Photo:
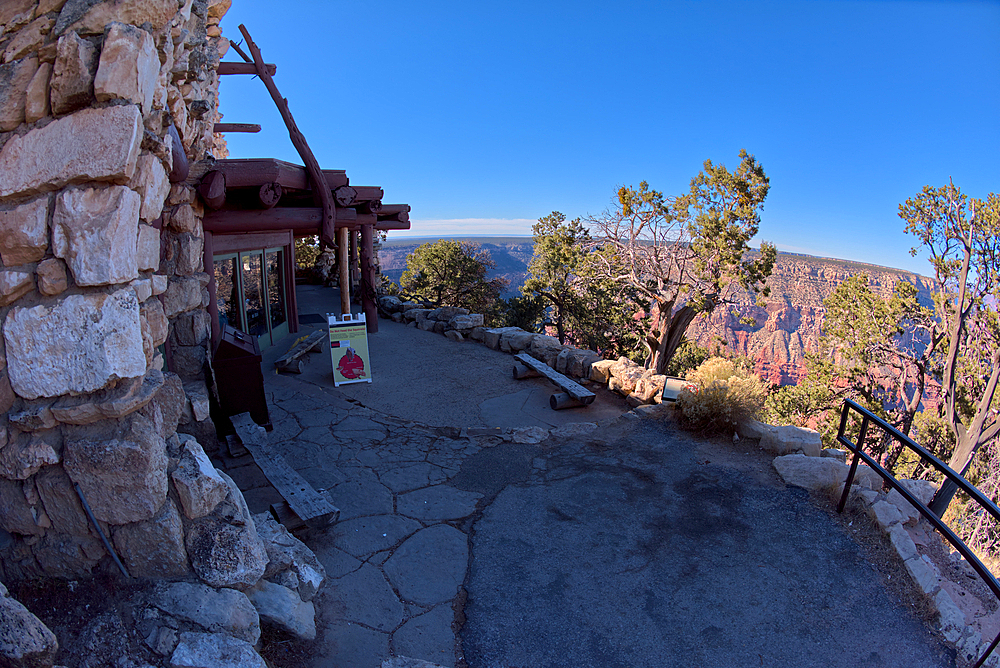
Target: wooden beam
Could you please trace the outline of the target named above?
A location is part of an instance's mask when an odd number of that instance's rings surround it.
[[[336,207],[330,190],[326,183],[324,175],[304,136],[298,128],[288,106],[287,102],[281,95],[267,70],[259,49],[252,39],[244,25],[240,23],[239,28],[245,39],[256,67],[257,73],[277,106],[288,129],[291,142],[298,152],[308,171],[314,194],[318,194],[322,206],[323,216],[320,231],[321,244],[332,247],[335,242]]]
[[[348,207],[352,205],[357,198],[357,190],[349,185],[345,185],[337,188],[334,191],[334,196],[338,206],[343,207]]]
[[[366,316],[366,325],[368,333],[378,333],[378,315],[376,299],[377,275],[374,264],[374,234],[373,225],[362,225],[360,231],[360,259],[362,302],[364,312]]]
[[[253,62],[246,63],[230,62],[220,62],[217,71],[218,75],[257,75],[257,69]],[[276,73],[276,64],[265,64],[264,66],[268,74],[273,77]]]
[[[278,203],[283,193],[283,190],[280,184],[276,182],[270,182],[260,186],[257,197],[260,205],[267,209],[274,208]]]
[[[395,220],[379,220],[375,227],[376,230],[381,231],[402,230],[406,230],[410,229],[410,225],[408,221],[403,222]]]
[[[207,206],[213,210],[218,210],[225,204],[226,198],[226,181],[224,173],[217,170],[211,170],[202,179],[197,188],[198,192]]]
[[[407,204],[383,204],[381,210],[378,212],[380,217],[389,216],[400,213],[408,213],[412,208]]]
[[[240,123],[216,123],[213,128],[213,132],[218,133],[225,133],[229,132],[236,133],[259,133],[262,127],[258,124]]]
[[[348,239],[349,229],[345,227],[337,229],[338,243],[338,247],[337,254],[339,262],[339,276],[341,311],[341,315],[349,314],[351,311],[349,267],[348,263],[349,243]]]
[[[175,125],[171,124],[168,128],[168,135],[171,139],[171,170],[169,176],[170,183],[178,183],[186,180],[190,171],[190,167],[184,146]]]
[[[207,212],[203,221],[204,229],[220,233],[288,230],[313,234],[318,234],[322,218],[322,209],[315,207],[276,207],[272,209],[258,210],[239,210],[225,209]],[[357,225],[357,214],[352,208],[337,210],[337,227],[351,228]]]
[[[309,175],[303,166],[271,158],[245,158],[243,159],[226,159],[217,161],[215,168],[225,173],[228,187],[254,187],[271,182],[278,182],[284,189],[303,190],[310,190]],[[322,170],[328,187],[332,189],[347,185],[349,181],[344,170]]]
[[[384,196],[384,192],[381,187],[373,186],[352,186],[356,192],[355,202],[359,202],[373,200],[381,200]]]

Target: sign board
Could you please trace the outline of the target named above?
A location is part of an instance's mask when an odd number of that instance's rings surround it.
[[[333,373],[335,387],[349,383],[372,382],[365,315],[366,314],[345,314],[341,316],[327,314]]]

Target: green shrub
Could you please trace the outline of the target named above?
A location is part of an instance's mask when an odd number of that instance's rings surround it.
[[[767,391],[765,385],[755,375],[733,362],[724,358],[714,357],[707,360],[694,370],[686,374],[686,379],[696,387],[682,389],[678,396],[678,404],[681,409],[685,423],[692,429],[708,433],[727,433],[734,430],[740,423],[758,416],[762,410]]]

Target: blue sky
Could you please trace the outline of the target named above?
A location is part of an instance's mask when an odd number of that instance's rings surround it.
[[[732,2],[373,2],[236,0],[221,24],[225,37],[240,40],[238,25],[244,23],[267,60],[279,66],[275,80],[323,168],[346,169],[352,184],[383,186],[386,202],[411,204],[411,235],[527,235],[534,220],[556,209],[571,217],[599,214],[610,205],[617,187],[645,181],[666,194],[682,194],[706,158],[735,168],[742,147],[759,159],[772,182],[758,237],[786,250],[862,261],[930,273],[926,261],[909,257],[910,239],[897,215],[898,205],[926,185],[946,185],[950,176],[965,193],[982,198],[1000,185],[1000,2],[815,0]],[[225,122],[261,123],[262,133],[227,136],[232,157],[273,157],[300,162],[263,83],[248,76],[223,77],[220,100]],[[233,49],[223,59],[240,60]]]

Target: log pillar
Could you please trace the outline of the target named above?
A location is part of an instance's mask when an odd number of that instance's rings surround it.
[[[203,255],[204,269],[210,278],[207,287],[209,294],[209,301],[208,310],[210,317],[211,324],[212,350],[221,337],[217,298],[217,284],[216,284],[214,267],[213,234],[209,231],[204,231]]]
[[[356,295],[356,291],[360,284],[360,268],[358,248],[358,233],[351,229],[350,236],[350,274],[352,291]]]
[[[338,251],[337,255],[338,259],[341,309],[341,315],[350,314],[351,310],[349,267],[348,261],[349,243],[348,235],[349,230],[346,226],[337,230]]]
[[[374,225],[362,225],[360,231],[361,241],[360,268],[362,286],[361,288],[363,308],[366,315],[366,325],[368,333],[378,333],[378,316],[376,299],[377,283],[377,274],[374,261]]]

